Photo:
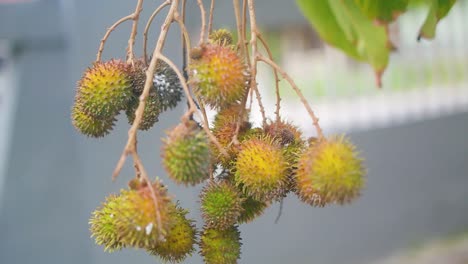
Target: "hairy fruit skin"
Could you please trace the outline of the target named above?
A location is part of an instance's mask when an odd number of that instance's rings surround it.
[[[194,90],[195,94],[212,107],[218,108],[222,108],[240,101],[245,94],[247,80],[248,82],[246,67],[242,60],[235,51],[227,47],[209,44],[201,48],[200,58],[192,61],[189,66],[190,74],[190,81],[194,86]]]
[[[219,29],[214,31],[209,35],[209,42],[216,45],[224,46],[228,46],[228,47],[233,45],[233,38],[232,34],[229,30],[223,29]]]
[[[211,163],[211,158],[209,142],[205,133],[199,128],[195,122],[192,121],[180,124],[176,127],[168,134],[168,138],[164,140],[164,144],[162,154],[163,160],[163,164],[171,179],[178,183],[181,183],[187,185],[195,185],[209,178]]]
[[[243,209],[241,214],[238,219],[239,224],[252,222],[255,219],[259,216],[263,214],[264,210],[269,206],[269,202],[265,202],[261,201],[255,199],[250,196],[247,196],[244,200],[241,205]]]
[[[103,137],[108,134],[109,134],[113,127],[116,120],[113,116],[103,119],[97,118],[87,114],[82,108],[80,104],[75,104],[73,107],[71,116],[72,120],[72,123],[77,130],[88,137],[92,137],[96,138]]]
[[[173,263],[181,263],[186,257],[191,255],[194,250],[194,246],[196,242],[196,238],[197,232],[195,228],[194,221],[186,217],[188,211],[178,207],[174,211],[170,216],[170,221],[172,225],[167,234],[164,241],[160,242],[153,248],[148,249],[149,253],[160,257],[163,261]]]
[[[241,242],[240,233],[237,226],[233,226],[225,230],[219,230],[215,229],[205,228],[201,236],[200,243],[200,253],[203,257],[206,264],[237,264],[240,258],[241,248],[242,243]]]
[[[87,115],[102,119],[108,119],[116,116],[119,111],[125,109],[132,96],[132,88],[131,67],[124,62],[119,60],[111,60],[106,62],[95,62],[92,67],[88,68],[84,73],[82,77],[78,82],[77,93],[75,100],[75,104],[80,104],[83,110]]]
[[[238,155],[235,166],[235,177],[236,185],[240,186],[246,194],[251,196],[256,199],[263,201],[267,201],[271,199],[276,198],[281,194],[287,180],[287,173],[288,165],[281,149],[275,141],[268,137],[252,138],[242,142],[241,150]]]
[[[90,228],[92,235],[95,239],[97,244],[105,246],[105,249],[110,251],[119,249],[123,247],[149,248],[157,244],[167,231],[170,225],[169,216],[173,210],[174,206],[167,194],[165,187],[156,182],[153,186],[158,204],[158,214],[160,218],[162,226],[157,226],[156,215],[156,209],[148,186],[139,190],[122,190],[120,194],[110,196],[103,205],[94,212],[90,220]],[[163,233],[159,232],[161,229]]]
[[[240,195],[236,187],[231,185],[228,181],[222,181],[220,182],[211,182],[203,189],[200,197],[201,199],[201,212],[206,225],[209,228],[213,228],[222,230],[230,227],[236,223],[242,211],[242,204],[243,200]]]
[[[342,137],[332,137],[328,139],[319,141],[309,147],[305,153],[300,157],[296,173],[298,194],[302,201],[314,206],[318,206],[322,207],[331,203],[345,204],[350,202],[354,199],[359,196],[364,184],[365,169],[354,146],[346,138]]]
[[[149,95],[146,99],[146,101],[142,119],[138,127],[139,129],[144,131],[148,130],[153,127],[155,123],[159,121],[159,115],[161,111],[160,106],[160,101],[158,95],[153,93]],[[128,120],[129,124],[133,124],[135,117],[135,111],[137,110],[140,101],[136,99],[129,103],[128,107],[125,112]]]

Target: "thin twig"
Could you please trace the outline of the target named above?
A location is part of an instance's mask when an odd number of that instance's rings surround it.
[[[284,198],[283,197],[280,201],[279,209],[278,214],[276,218],[274,223],[277,224],[278,224],[279,221],[282,215],[283,211]]]
[[[255,91],[257,100],[259,105],[262,116],[262,122],[264,128],[266,125],[266,117],[265,110],[261,101],[261,96],[258,90],[257,82],[256,82],[258,55],[257,39],[258,31],[256,21],[255,11],[254,6],[254,0],[248,0],[248,7],[250,23],[251,35],[250,43],[252,52],[250,67],[251,67],[251,78],[250,82],[251,88]]]
[[[112,176],[113,180],[117,177],[122,168],[127,156],[131,154],[134,160],[135,165],[142,178],[147,182],[154,202],[157,223],[156,224],[158,228],[163,234],[161,219],[159,213],[159,204],[152,184],[136,151],[136,139],[138,128],[143,116],[146,100],[152,87],[153,77],[156,70],[157,62],[163,48],[170,25],[173,21],[174,15],[177,10],[179,1],[177,0],[173,0],[170,9],[162,26],[160,34],[149,65],[146,74],[146,79],[143,91],[139,99],[139,104],[135,112],[135,119],[131,127],[128,132],[128,140],[126,145]]]
[[[104,36],[101,40],[97,55],[96,59],[96,63],[97,62],[101,61],[102,53],[104,49],[105,44],[111,33],[121,24],[126,21],[131,20],[132,20],[133,16],[133,14],[131,14],[120,19],[111,26],[106,32]]]
[[[277,69],[272,67],[274,73],[275,81],[276,104],[276,108],[275,112],[276,118],[276,122],[280,122],[280,104],[281,100],[279,88],[279,84],[280,80],[279,78]],[[269,58],[273,61],[273,55],[271,51],[271,50],[261,34],[258,34],[257,36],[267,52]]]
[[[165,7],[169,5],[170,5],[170,0],[166,0],[165,2],[161,4],[158,8],[156,8],[148,20],[143,33],[143,55],[145,64],[147,67],[148,62],[147,51],[148,33],[151,25],[154,19],[161,10]]]
[[[178,68],[177,68],[173,62],[163,55],[159,53],[158,57],[165,62],[174,70],[178,77],[181,81],[182,86],[188,100],[190,107],[187,113],[183,117],[182,119],[188,120],[188,116],[193,113],[197,114],[200,119],[204,121],[203,129],[207,135],[211,142],[215,144],[223,155],[228,156],[227,152],[226,152],[222,146],[216,138],[211,132],[209,128],[209,123],[206,115],[202,116],[197,110],[197,106],[194,101],[191,95],[187,84],[182,74]]]
[[[214,15],[215,4],[215,0],[211,0],[210,11],[209,17],[208,30],[208,34],[211,34],[212,32],[213,19]]]
[[[134,45],[138,27],[139,17],[142,10],[143,0],[138,0],[137,5],[134,12],[132,16],[133,23],[130,37],[128,41],[127,56],[127,63],[132,63],[133,65],[134,59]]]
[[[200,35],[199,46],[201,46],[204,42],[205,38],[206,26],[206,13],[202,0],[197,0],[198,5],[200,10],[201,16],[201,26]]]
[[[271,60],[261,55],[257,55],[257,57],[258,61],[262,61],[274,68],[280,73],[285,80],[289,83],[292,88],[296,93],[300,99],[310,116],[316,129],[319,139],[325,138],[324,137],[323,132],[319,124],[319,118],[317,117],[307,101],[301,91],[293,80],[281,67]]]

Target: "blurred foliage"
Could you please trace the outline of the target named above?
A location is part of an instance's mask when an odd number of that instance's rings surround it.
[[[373,67],[376,74],[377,85],[381,86],[381,76],[388,64],[390,52],[395,48],[388,37],[388,24],[398,18],[399,15],[405,12],[411,0],[345,0],[341,1],[331,0],[297,0],[297,4],[305,16],[313,26],[323,40],[329,44],[340,49],[349,56],[358,60],[368,63]],[[417,38],[426,38],[430,39],[434,37],[437,24],[441,19],[447,15],[456,0],[418,0],[410,5],[428,5],[430,10]]]

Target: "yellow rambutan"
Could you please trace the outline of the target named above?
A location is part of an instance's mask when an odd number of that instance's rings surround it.
[[[240,233],[236,225],[224,230],[212,229],[205,227],[202,233],[200,241],[200,253],[203,257],[206,264],[236,264],[240,258],[241,248],[242,243],[241,242]]]

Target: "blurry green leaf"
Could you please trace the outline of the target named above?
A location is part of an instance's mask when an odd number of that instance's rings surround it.
[[[431,39],[435,37],[436,28],[439,21],[447,15],[453,5],[455,4],[456,0],[428,0],[430,6],[429,13],[419,33],[418,40],[422,38]]]
[[[323,40],[331,45],[336,47],[342,50],[350,56],[356,59],[361,60],[361,59],[357,52],[356,47],[352,42],[348,40],[343,29],[342,29],[330,7],[329,0],[296,0],[299,6],[305,16],[313,26]]]
[[[354,0],[356,4],[367,17],[373,20],[375,20],[386,24],[391,22],[397,18],[400,14],[405,12],[408,4],[409,0]]]
[[[381,86],[380,78],[388,63],[390,48],[387,33],[385,28],[377,25],[363,13],[353,0],[297,0],[299,6],[307,18],[314,27],[324,41],[342,50],[349,55],[359,60],[367,62],[372,65],[376,73],[377,84]]]

